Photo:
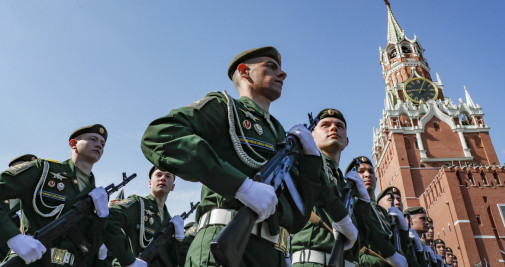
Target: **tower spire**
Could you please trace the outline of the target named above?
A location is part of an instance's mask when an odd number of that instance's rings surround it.
[[[403,29],[400,27],[392,12],[390,8],[390,4],[388,0],[384,0],[385,3],[387,7],[388,13],[388,38],[387,36],[388,43],[393,43],[395,44],[402,40],[405,36]]]
[[[476,107],[470,95],[467,90],[466,85],[464,85],[465,94],[466,100],[466,104],[471,107],[474,108]]]

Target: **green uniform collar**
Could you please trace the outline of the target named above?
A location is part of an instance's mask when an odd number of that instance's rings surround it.
[[[254,109],[255,112],[264,117],[265,115],[265,114],[261,108],[250,98],[246,96],[241,96],[239,99],[239,101],[245,105],[249,110],[250,111],[252,111],[251,108]]]

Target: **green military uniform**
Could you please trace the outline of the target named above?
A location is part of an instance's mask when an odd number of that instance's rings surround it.
[[[179,266],[184,266],[188,250],[195,237],[197,233],[197,225],[193,222],[192,222],[185,225],[185,236],[180,248],[178,256],[179,262],[178,260]]]
[[[431,263],[429,255],[427,255],[427,253],[424,248],[425,244],[422,240],[421,243],[423,247],[423,251],[418,251],[415,249],[414,242],[411,238],[409,238],[410,242],[409,243],[408,250],[410,253],[411,257],[415,258],[415,260],[419,266],[432,266],[429,264],[434,264],[432,263]],[[425,209],[422,207],[409,207],[403,211],[405,216],[408,217],[406,216],[422,213],[426,213]]]
[[[162,211],[160,212],[155,198],[151,195],[144,197],[133,195],[119,202],[110,208],[109,220],[105,232],[105,244],[108,249],[111,256],[108,260],[114,266],[126,266],[132,264],[140,254],[149,244],[152,238],[162,229],[169,224],[171,217],[165,204]],[[166,266],[163,260],[168,260],[173,266],[177,266],[177,252],[178,242],[174,240],[165,245],[165,248],[161,249],[165,255],[155,257],[149,266]],[[142,236],[141,228],[145,229]]]
[[[291,242],[291,255],[294,267],[307,266],[324,266],[313,262],[306,262],[309,253],[314,254],[316,253],[322,256],[324,261],[327,261],[335,240],[332,232],[325,228],[322,223],[316,224],[308,222],[301,231],[293,235]],[[327,208],[332,206],[327,203],[343,203],[334,199],[343,199],[343,190],[345,183],[341,172],[330,158],[323,154],[324,160],[321,165],[322,173],[328,172],[325,178],[328,182],[321,188],[325,190],[318,194],[318,201],[312,211],[321,218],[321,220],[331,227],[333,221],[338,221],[344,218],[348,213],[344,206],[338,209],[345,211],[337,216],[332,216],[327,212]],[[352,256],[348,252],[345,259],[353,260]],[[319,254],[319,252],[324,254]]]
[[[80,191],[76,168],[72,160],[62,162],[40,159],[31,162],[27,162],[11,167],[0,174],[0,200],[17,198],[21,199],[23,229],[25,234],[32,235],[39,229],[54,220],[58,215],[66,212],[77,202],[87,197],[88,193],[95,188],[95,179],[92,173],[88,184],[85,184],[84,188]],[[107,219],[93,215],[91,220],[83,220],[76,226],[82,232],[80,236],[93,245],[89,251],[97,251],[102,242],[103,234],[103,228]],[[57,253],[72,253],[68,260],[76,263],[83,260],[77,247],[65,236],[53,242],[53,247]],[[0,234],[2,244],[11,238],[21,233],[15,224],[11,222],[5,209],[0,208]],[[52,248],[47,248],[44,259],[50,258]],[[38,261],[28,266],[41,266],[42,262]],[[57,261],[56,256],[53,260]]]
[[[241,149],[257,161],[262,161],[260,157],[251,153],[247,143],[264,159],[269,159],[275,154],[286,133],[281,125],[275,118],[264,113],[254,101],[245,96],[237,100],[216,91],[189,106],[174,110],[169,114],[152,122],[146,130],[143,137],[141,147],[144,154],[155,166],[165,169],[186,180],[202,182],[201,202],[197,209],[196,216],[197,223],[203,215],[215,209],[222,209],[236,211],[244,206],[240,201],[234,198],[235,193],[247,177],[253,177],[259,168],[245,164],[250,161],[237,154]],[[297,168],[293,168],[291,172],[295,184],[304,202],[306,214],[301,214],[290,198],[289,193],[285,191],[279,196],[276,211],[281,227],[292,233],[299,231],[305,224],[314,203],[314,196],[320,181],[314,178],[319,176],[320,157],[302,155],[298,157]],[[215,261],[210,252],[210,241],[224,228],[222,224],[209,224],[207,219],[200,223],[198,232],[188,251],[186,266],[200,266],[215,265]],[[284,254],[280,251],[274,248],[274,244],[257,235],[251,235],[240,266],[285,266]],[[236,127],[229,127],[230,121]]]

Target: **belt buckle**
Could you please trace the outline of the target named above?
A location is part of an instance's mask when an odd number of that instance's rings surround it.
[[[53,264],[62,265],[69,264],[73,264],[74,257],[72,253],[69,253],[67,249],[52,248],[51,251],[51,261]]]
[[[278,242],[273,246],[277,249],[283,252],[286,257],[287,254],[288,245],[289,239],[289,233],[285,228],[281,227],[280,228],[279,237]]]

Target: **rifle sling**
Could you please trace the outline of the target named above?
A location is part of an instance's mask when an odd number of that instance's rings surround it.
[[[322,225],[325,228],[329,231],[333,233],[333,229],[327,224],[323,221],[322,220],[318,215],[313,212],[311,212],[311,215],[309,221],[314,224],[320,226]]]
[[[376,252],[364,246],[363,246],[360,251],[362,253],[371,255],[376,257],[382,260],[391,266],[395,266],[393,264],[386,259],[380,255]]]

